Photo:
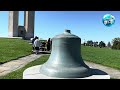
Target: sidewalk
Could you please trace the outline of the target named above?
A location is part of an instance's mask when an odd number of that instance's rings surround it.
[[[38,58],[42,56],[44,54],[37,54],[39,55],[33,54],[30,55],[25,57],[24,57],[17,59],[19,60],[14,60],[0,65],[0,76],[2,76],[7,74],[18,69],[23,67],[30,62],[33,61]]]
[[[111,76],[109,77],[116,79],[120,79],[120,70],[115,69],[108,67],[98,64],[92,63],[93,62],[84,61],[88,66],[93,68],[101,70],[105,72]]]

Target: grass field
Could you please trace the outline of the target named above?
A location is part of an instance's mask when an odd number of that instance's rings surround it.
[[[27,44],[29,43],[24,40],[18,39],[12,39],[4,38],[0,38],[0,63],[3,63],[11,60],[16,59],[20,57],[25,56],[31,54],[31,52],[32,48],[30,44]]]
[[[98,48],[86,46],[82,46],[81,49],[81,53],[84,60],[89,61],[100,64],[114,68],[119,69],[120,69],[120,50],[114,50],[107,48]]]
[[[98,48],[85,46],[81,46],[81,52],[83,60],[84,60],[100,64],[111,67],[118,69],[120,69],[120,50],[114,50],[106,48]],[[23,71],[29,67],[42,64],[46,62],[48,60],[49,56],[48,54],[47,56],[43,56],[40,58],[28,64],[24,67],[20,69],[6,75],[7,76],[0,77],[0,79],[22,79]]]

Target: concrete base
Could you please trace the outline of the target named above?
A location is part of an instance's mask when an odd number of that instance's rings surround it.
[[[110,79],[110,76],[107,74],[102,72],[102,74],[100,70],[94,69],[93,70],[93,75],[89,76],[90,77],[78,78],[61,78],[51,77],[44,75],[39,72],[41,65],[38,65],[31,67],[27,69],[23,72],[23,79]]]

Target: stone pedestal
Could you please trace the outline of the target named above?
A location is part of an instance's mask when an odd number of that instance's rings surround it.
[[[100,70],[94,69],[93,68],[93,72],[92,70],[93,74],[91,76],[82,78],[61,78],[51,77],[44,75],[40,73],[40,67],[43,65],[38,65],[31,67],[27,69],[23,72],[23,79],[110,79],[110,76],[106,73]]]

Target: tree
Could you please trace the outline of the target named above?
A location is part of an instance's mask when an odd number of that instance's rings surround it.
[[[111,48],[111,44],[112,43],[108,42],[107,47],[110,48]]]
[[[86,46],[86,43],[84,41],[83,45]]]
[[[89,46],[93,46],[93,42],[94,41],[90,40],[86,42],[88,43],[85,45]]]
[[[116,42],[120,42],[120,38],[118,37],[119,38],[114,38],[112,41],[112,43]]]
[[[120,38],[118,37],[119,38],[114,38],[112,41],[113,44],[112,49],[115,49],[120,50]]]
[[[93,42],[93,46],[96,47],[98,46],[98,42]]]
[[[106,44],[102,41],[100,42],[99,43],[99,47],[101,48],[106,46]]]

